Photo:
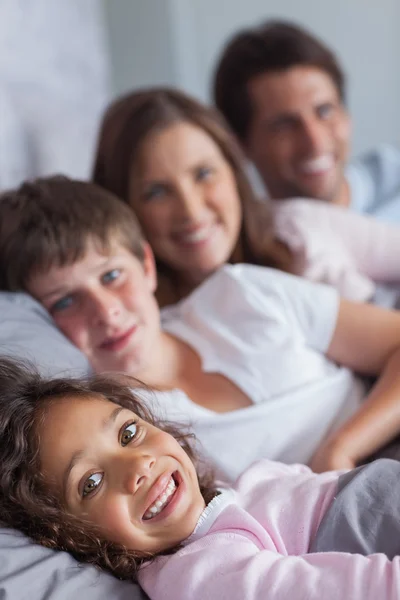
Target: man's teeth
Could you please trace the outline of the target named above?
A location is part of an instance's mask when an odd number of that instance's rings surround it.
[[[303,172],[312,174],[329,169],[333,166],[334,160],[332,155],[328,154],[329,155],[323,155],[315,159],[307,161],[302,164],[301,169]]]
[[[176,488],[176,485],[172,477],[171,478],[165,490],[150,507],[149,507],[144,515],[144,519],[150,519],[160,513],[167,503],[167,502],[174,492]]]

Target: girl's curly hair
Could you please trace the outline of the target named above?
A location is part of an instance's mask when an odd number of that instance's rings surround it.
[[[192,434],[185,433],[172,423],[158,420],[135,394],[131,388],[145,387],[136,380],[125,377],[123,382],[114,377],[96,376],[85,379],[57,378],[50,379],[42,377],[33,366],[24,364],[4,357],[0,361],[0,525],[18,529],[36,542],[49,548],[67,551],[79,561],[96,565],[123,579],[136,579],[137,571],[143,563],[151,559],[153,555],[136,552],[102,538],[100,533],[91,525],[67,513],[60,500],[50,491],[41,474],[39,455],[38,423],[42,420],[47,406],[52,402],[70,397],[100,397],[131,410],[142,419],[172,435],[181,445],[197,466],[198,462],[191,445]],[[206,503],[216,494],[212,471],[199,475],[200,489]]]

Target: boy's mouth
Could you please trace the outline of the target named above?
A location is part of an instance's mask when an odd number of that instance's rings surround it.
[[[136,331],[137,327],[135,324],[123,333],[115,336],[106,338],[100,345],[100,349],[111,351],[115,351],[120,350],[125,347],[128,343],[130,339],[132,334]]]
[[[146,510],[143,516],[143,520],[150,520],[161,513],[168,505],[172,499],[176,491],[179,484],[177,481],[175,473],[170,476],[170,477],[163,491],[159,494],[155,500]]]

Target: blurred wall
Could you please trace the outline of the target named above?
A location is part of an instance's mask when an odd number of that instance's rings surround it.
[[[400,101],[400,70],[397,65],[400,54],[400,37],[397,32],[400,21],[400,0],[336,0],[332,2],[315,0],[103,0],[105,4],[113,69],[114,92],[118,93],[134,87],[155,84],[176,85],[204,100],[210,100],[210,82],[215,62],[227,38],[240,28],[257,23],[268,18],[290,19],[309,28],[323,39],[338,53],[349,78],[348,98],[354,124],[354,154],[383,141],[400,143],[399,111]]]

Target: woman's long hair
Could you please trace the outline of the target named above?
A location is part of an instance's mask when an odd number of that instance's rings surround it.
[[[206,132],[217,145],[233,171],[243,211],[243,220],[238,240],[229,260],[230,263],[243,262],[273,267],[288,271],[292,271],[292,256],[290,250],[275,238],[271,214],[267,205],[256,200],[246,172],[244,156],[235,138],[218,112],[177,90],[165,88],[155,88],[142,91],[130,93],[114,101],[105,113],[99,133],[93,177],[94,182],[113,192],[129,205],[130,193],[134,186],[135,166],[144,142],[148,136],[154,132],[163,130],[174,124],[182,122],[191,123]],[[156,257],[158,273],[176,280],[177,274],[167,265],[163,263]]]
[[[105,398],[132,411],[145,421],[171,434],[182,446],[197,467],[198,460],[193,451],[190,438],[194,436],[186,434],[175,425],[157,420],[132,391],[132,387],[145,387],[129,377],[123,382],[114,377],[95,376],[91,378],[78,380],[66,378],[46,379],[40,376],[33,367],[27,366],[9,359],[0,359],[0,525],[18,529],[36,542],[49,548],[67,551],[80,561],[96,565],[120,578],[135,579],[139,567],[154,556],[129,550],[122,546],[105,540],[95,527],[67,513],[59,497],[51,491],[42,476],[39,455],[39,443],[38,426],[45,418],[46,409],[52,403],[69,397],[96,398]],[[215,495],[213,472],[203,470],[203,474],[199,476],[200,490],[206,503]]]

